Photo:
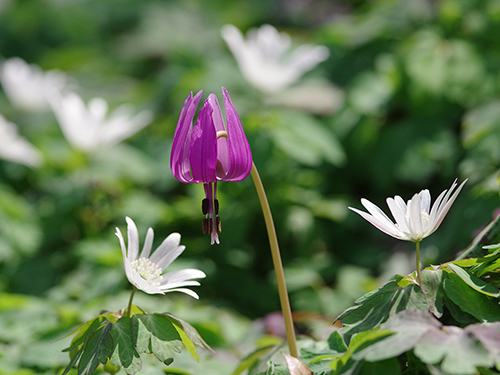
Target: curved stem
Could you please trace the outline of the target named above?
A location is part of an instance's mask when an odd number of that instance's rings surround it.
[[[416,257],[417,275],[417,281],[420,287],[422,286],[421,281],[421,274],[420,255],[420,241],[419,241],[415,243],[416,245]]]
[[[130,317],[131,313],[132,302],[136,291],[137,291],[137,287],[134,286],[130,296],[128,306],[126,311],[125,312],[124,316],[126,317]]]
[[[253,162],[251,173],[252,178],[257,191],[264,217],[268,234],[274,268],[276,275],[279,295],[282,312],[284,319],[289,350],[291,355],[298,358],[298,355],[291,311],[284,275],[276,233],[269,205],[262,182],[254,163]]]

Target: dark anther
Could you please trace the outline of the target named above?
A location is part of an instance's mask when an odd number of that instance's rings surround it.
[[[216,217],[216,225],[217,233],[221,233],[221,221],[219,217]]]
[[[218,199],[215,199],[214,202],[214,211],[215,215],[218,215],[219,213],[219,203]]]
[[[204,220],[203,218],[202,226],[203,232],[204,234],[208,234],[212,232],[212,220],[209,218],[205,218]]]
[[[202,201],[202,211],[204,215],[207,215],[209,210],[209,200],[206,198],[205,197]]]

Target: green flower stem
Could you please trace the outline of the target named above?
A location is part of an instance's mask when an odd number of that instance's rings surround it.
[[[290,305],[286,285],[276,233],[269,205],[262,182],[254,163],[253,162],[251,173],[252,178],[257,191],[264,217],[268,234],[272,256],[273,263],[277,279],[278,289],[282,312],[284,319],[289,350],[291,355],[298,358],[298,355]]]
[[[421,283],[421,274],[420,255],[420,241],[416,241],[418,242],[415,242],[416,246],[416,258],[417,276],[417,280],[418,284],[421,288],[422,284]]]
[[[132,304],[133,298],[137,290],[137,287],[134,286],[130,296],[128,306],[126,311],[125,312],[124,316],[126,317],[130,317],[131,313]]]

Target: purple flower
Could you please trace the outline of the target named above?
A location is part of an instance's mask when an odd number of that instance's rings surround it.
[[[224,123],[221,110],[215,94],[209,95],[198,115],[197,121],[193,127],[194,115],[201,97],[202,91],[198,92],[193,98],[192,92],[187,98],[181,111],[174,137],[171,153],[170,165],[174,177],[182,183],[203,183],[206,197],[202,202],[202,211],[206,217],[203,221],[203,230],[205,234],[211,233],[211,243],[219,243],[218,234],[221,230],[218,214],[219,205],[216,195],[217,182],[221,180],[236,182],[241,181],[247,177],[252,167],[252,158],[250,148],[242,127],[241,122],[226,89],[222,87],[226,116],[226,126]]]

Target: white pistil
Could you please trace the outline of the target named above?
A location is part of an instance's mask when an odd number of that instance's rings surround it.
[[[150,286],[154,286],[158,287],[163,279],[163,276],[161,276],[162,270],[157,264],[152,262],[146,258],[140,258],[130,263],[131,265],[132,271],[134,275],[139,273],[142,278],[147,281]]]

